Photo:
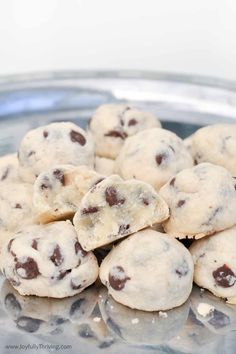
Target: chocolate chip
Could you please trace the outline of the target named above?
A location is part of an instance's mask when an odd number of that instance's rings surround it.
[[[30,317],[25,316],[21,316],[23,317],[19,317],[16,321],[16,324],[18,328],[25,331],[25,332],[32,333],[36,332],[39,329],[40,325],[45,321],[43,321],[39,319],[35,319]]]
[[[33,258],[29,257],[28,256],[24,262],[21,262],[17,261],[16,266],[15,266],[17,274],[22,278],[25,279],[33,279],[37,277],[40,274],[37,263],[36,262]],[[24,272],[21,271],[24,270]],[[19,271],[20,269],[20,273]]]
[[[217,310],[218,309],[214,309],[212,313],[211,312],[212,318],[207,322],[210,324],[216,329],[222,328],[229,325],[230,324],[230,320],[229,316],[228,316],[222,312]]]
[[[169,149],[173,151],[172,152],[176,153],[175,152],[175,149],[170,145],[168,145]]]
[[[127,138],[127,134],[125,132],[114,130],[112,130],[110,131],[103,135],[107,137],[121,138],[123,140]]]
[[[157,164],[160,165],[161,165],[163,161],[167,159],[167,155],[164,153],[156,155],[155,159]]]
[[[125,198],[122,198],[118,196],[117,191],[114,187],[107,187],[105,191],[105,197],[106,201],[109,205],[111,208],[111,206],[124,204],[125,200]]]
[[[187,275],[189,271],[189,267],[186,261],[184,260],[182,264],[175,270],[176,274],[178,274],[179,278],[180,278]]]
[[[225,264],[224,265],[216,269],[212,274],[218,286],[220,286],[226,288],[231,287],[235,284],[236,280],[236,277],[233,271]]]
[[[14,240],[15,239],[11,239],[8,244],[7,248],[8,252],[11,252],[11,247]]]
[[[40,186],[41,189],[43,190],[48,189],[52,189],[52,185],[51,185],[48,177],[44,177],[43,182]]]
[[[7,177],[9,173],[9,168],[8,166],[4,172],[1,177],[1,181],[5,180]]]
[[[32,242],[31,247],[36,250],[39,248],[37,248],[38,246],[38,242],[35,238]]]
[[[130,225],[128,224],[123,224],[121,225],[120,225],[118,233],[121,235],[122,235],[126,234],[130,227]]]
[[[144,205],[149,205],[149,201],[148,198],[144,197],[143,196],[142,201]]]
[[[172,187],[173,185],[174,187],[175,183],[176,178],[174,176],[174,179],[173,177],[169,183]]]
[[[90,207],[82,209],[81,214],[84,215],[90,214],[98,212],[99,208],[98,210],[98,207]]]
[[[72,316],[76,313],[76,312],[80,310],[81,306],[85,301],[85,298],[82,298],[77,300],[71,305],[70,312],[69,311],[71,317]]]
[[[70,134],[70,138],[72,142],[77,143],[78,143],[82,146],[84,146],[86,144],[86,140],[84,136],[79,132],[72,130],[71,130]]]
[[[65,184],[65,177],[63,172],[59,169],[55,169],[53,172],[53,176],[58,180],[59,180],[62,185],[64,186]]]
[[[83,249],[79,242],[80,241],[76,241],[75,246],[75,253],[78,254],[78,252],[82,252],[81,253],[83,257],[87,255],[88,252],[87,252],[84,250]]]
[[[127,281],[128,280],[130,280],[130,278],[126,276],[125,272],[123,267],[119,266],[114,266],[109,273],[109,283],[111,287],[115,290],[119,291],[123,289],[124,288]]]
[[[61,249],[59,245],[57,245],[54,249],[53,253],[50,258],[50,260],[56,265],[54,266],[58,266],[62,264],[64,259],[61,253]]]
[[[137,124],[137,120],[135,119],[130,119],[128,123],[128,126],[133,126]]]
[[[124,120],[122,119],[120,119],[120,122],[121,126],[124,126]]]
[[[101,178],[99,178],[93,185],[90,189],[91,192],[93,193],[95,190],[98,184],[104,180],[106,178],[103,177]]]
[[[9,311],[13,313],[13,314],[18,316],[22,309],[22,308],[20,304],[17,300],[14,294],[10,293],[6,295],[4,302],[5,305],[8,310]]]
[[[49,134],[48,131],[43,131],[43,134],[44,138],[47,138]]]
[[[63,271],[60,271],[58,277],[57,275],[57,280],[62,280],[67,274],[71,273],[71,269]]]
[[[16,210],[17,209],[22,209],[22,208],[21,204],[17,203],[15,205]]]
[[[28,157],[29,157],[35,154],[37,152],[33,151],[31,151],[28,153]]]
[[[77,290],[81,288],[81,284],[76,285],[73,281],[72,279],[71,281],[70,285],[71,283],[71,287],[73,290]]]
[[[177,207],[182,207],[185,203],[187,201],[183,200],[179,200],[177,204]]]

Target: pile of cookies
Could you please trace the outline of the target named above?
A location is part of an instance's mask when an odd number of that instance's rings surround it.
[[[166,310],[182,305],[187,299],[192,289],[193,278],[196,283],[232,303],[236,303],[236,263],[234,256],[236,245],[236,181],[233,176],[236,172],[236,125],[217,125],[199,129],[195,134],[184,141],[172,132],[161,128],[161,124],[154,115],[125,105],[106,104],[98,108],[88,124],[87,131],[70,122],[53,123],[30,131],[23,137],[17,153],[0,158],[0,269],[15,289],[22,295],[36,295],[42,297],[63,298],[78,294],[99,278],[116,301],[129,307],[146,311]],[[191,239],[189,251],[185,245],[186,239]]]

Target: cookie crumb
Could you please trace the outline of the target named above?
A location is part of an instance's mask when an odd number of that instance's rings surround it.
[[[212,306],[206,303],[200,303],[197,308],[197,310],[198,314],[199,314],[204,317],[206,317],[211,314],[214,310],[215,309],[214,306]]]

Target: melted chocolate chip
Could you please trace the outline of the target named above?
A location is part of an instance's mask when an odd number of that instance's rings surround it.
[[[128,126],[133,126],[137,124],[137,120],[135,119],[130,119],[128,123]]]
[[[107,137],[121,138],[123,140],[127,138],[127,134],[125,132],[114,130],[112,130],[110,131],[103,135]]]
[[[37,263],[36,262],[33,258],[29,257],[27,257],[25,262],[21,262],[17,261],[15,268],[16,268],[17,273],[21,278],[26,279],[33,279],[37,277],[40,274]],[[24,272],[21,271],[24,270]]]
[[[31,247],[36,250],[39,248],[37,248],[38,246],[38,241],[36,239],[32,240],[32,242]]]
[[[114,187],[107,187],[105,191],[105,197],[106,201],[109,205],[111,208],[111,206],[124,204],[125,200],[125,198],[122,198],[118,196],[117,191]]]
[[[75,246],[75,253],[78,254],[78,252],[82,252],[81,253],[83,257],[87,255],[88,252],[87,252],[84,250],[83,249],[79,242],[80,241],[76,241]]]
[[[51,185],[48,177],[45,177],[43,180],[43,182],[40,186],[41,190],[50,189],[52,189],[52,185]]]
[[[14,315],[19,315],[22,309],[20,304],[17,300],[14,294],[10,293],[8,294],[7,294],[4,301],[5,305],[8,310],[9,311],[14,313]]]
[[[22,207],[20,203],[16,203],[15,206],[16,209],[22,209]]]
[[[60,271],[58,277],[57,275],[57,280],[62,280],[67,274],[71,273],[71,269],[63,271]]]
[[[70,287],[74,290],[77,290],[81,288],[82,285],[80,284],[76,285],[73,281],[72,279],[70,285],[72,286]]]
[[[25,332],[32,333],[36,332],[39,328],[40,326],[44,321],[37,319],[25,316],[21,316],[23,317],[19,317],[16,321],[16,324],[18,328],[25,331]]]
[[[172,187],[173,185],[174,187],[175,183],[176,178],[174,176],[174,179],[173,177],[169,183]]]
[[[187,201],[183,200],[179,200],[177,204],[177,207],[182,207],[185,203]]]
[[[176,274],[178,274],[179,278],[183,278],[182,277],[187,275],[189,271],[189,268],[187,262],[184,260],[182,264],[175,270]]]
[[[128,280],[130,280],[130,278],[126,276],[125,272],[123,267],[119,266],[114,266],[109,273],[109,283],[111,287],[115,290],[119,291],[123,289],[124,288],[127,281]]]
[[[82,209],[81,214],[84,215],[90,214],[98,212],[99,208],[98,210],[98,207],[90,207]]]
[[[70,138],[72,142],[77,143],[78,143],[82,146],[84,146],[86,144],[86,140],[84,136],[79,132],[72,130],[71,130],[70,134]]]
[[[58,266],[62,264],[64,259],[61,253],[61,249],[59,245],[57,245],[54,249],[53,253],[50,258],[50,260],[56,265],[54,266]]]
[[[77,300],[71,305],[70,312],[70,316],[72,316],[76,314],[76,312],[80,310],[81,306],[85,301],[85,298],[82,298]]]
[[[37,152],[33,151],[31,151],[28,153],[28,157],[29,157],[35,154]]]
[[[43,134],[44,138],[47,138],[49,134],[48,131],[43,131]]]
[[[236,280],[236,277],[233,271],[225,264],[224,265],[216,269],[212,274],[218,286],[220,286],[226,288],[231,287],[235,284]]]
[[[14,240],[15,239],[11,239],[8,244],[7,248],[8,252],[11,252],[11,247]]]
[[[1,181],[5,180],[7,177],[9,173],[9,168],[8,166],[2,175],[1,180]]]
[[[64,186],[65,184],[65,177],[63,172],[59,169],[55,169],[53,172],[53,176],[58,180],[59,180],[62,185]]]
[[[156,155],[155,159],[157,164],[160,165],[161,165],[163,161],[167,159],[167,155],[164,153]]]
[[[121,235],[122,235],[126,234],[130,227],[130,225],[128,224],[123,224],[119,226],[119,231],[117,232]]]

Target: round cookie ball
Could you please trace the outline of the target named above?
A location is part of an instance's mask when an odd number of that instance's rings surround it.
[[[72,224],[68,221],[61,221],[45,225],[35,225],[26,227],[13,236],[11,240],[4,245],[4,252],[2,252],[0,262],[2,271],[15,289],[22,295],[35,295],[43,297],[48,297],[61,298],[75,295],[91,284],[97,279],[98,273],[98,265],[95,256],[90,252],[88,253],[83,250],[78,242],[76,233]]]
[[[204,127],[198,130],[192,137],[192,145],[191,149],[192,151],[192,155],[196,163],[209,162],[224,167],[230,171],[232,175],[236,176],[236,124],[218,124]]]
[[[170,218],[163,223],[165,231],[179,238],[199,238],[233,226],[236,220],[236,181],[225,168],[208,163],[202,163],[190,169],[183,170],[173,177],[160,189],[159,193],[167,203],[170,209]]]
[[[17,154],[15,153],[11,154],[10,154],[0,157],[0,182],[19,182],[18,169],[18,163]]]
[[[103,261],[100,267],[100,278],[103,284],[107,286],[109,294],[118,302],[131,308],[147,311],[154,311],[167,310],[182,305],[188,298],[192,288],[193,272],[193,264],[191,256],[187,249],[178,241],[166,234],[163,234],[150,229],[146,229],[135,234],[129,237],[112,249],[108,255]]]
[[[109,176],[113,174],[114,172],[114,160],[107,158],[96,156],[95,159],[95,169],[98,173],[103,175],[105,176]]]
[[[157,129],[149,129],[139,133],[134,136],[127,139],[115,163],[115,172],[125,179],[135,178],[150,184],[158,191],[168,180],[171,176],[182,170],[193,166],[193,161],[191,156],[185,147],[183,141],[175,134],[167,130],[155,128]]]
[[[115,159],[119,153],[120,150],[123,145],[126,138],[146,129],[154,127],[160,127],[160,123],[156,117],[151,113],[145,112],[123,104],[104,104],[96,110],[89,124],[89,129],[93,134],[95,141],[96,155],[113,159]]]
[[[54,123],[31,130],[25,135],[21,142],[18,153],[19,165],[19,175],[25,182],[33,183],[35,179],[40,173],[49,169],[58,164],[86,165],[92,167],[94,166],[94,145],[92,136],[76,125],[70,122],[61,122],[59,123]]]
[[[236,251],[236,225],[230,229],[225,230],[216,234],[194,242],[189,249],[192,255],[194,263],[194,280],[196,284],[211,291],[215,295],[219,297],[226,298],[229,303],[236,304],[236,261],[235,257]]]

